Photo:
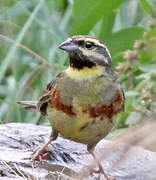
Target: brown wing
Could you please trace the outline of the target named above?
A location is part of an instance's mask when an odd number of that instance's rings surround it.
[[[47,115],[47,110],[46,112],[48,104],[51,100],[52,96],[51,95],[53,91],[55,88],[54,88],[56,85],[57,80],[61,75],[63,73],[59,73],[54,80],[49,83],[46,88],[43,92],[39,100],[37,105],[38,109],[41,113],[44,117],[45,116]]]

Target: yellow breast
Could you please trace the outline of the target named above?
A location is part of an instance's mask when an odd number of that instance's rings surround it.
[[[103,71],[103,67],[99,66],[93,66],[92,68],[84,67],[84,68],[79,70],[74,68],[70,67],[65,71],[70,78],[78,80],[84,80],[89,79],[102,75]]]

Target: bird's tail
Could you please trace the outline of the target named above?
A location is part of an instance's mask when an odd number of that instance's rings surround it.
[[[23,106],[26,110],[33,111],[38,111],[37,105],[38,103],[38,101],[19,101],[15,103],[17,103],[23,105]]]

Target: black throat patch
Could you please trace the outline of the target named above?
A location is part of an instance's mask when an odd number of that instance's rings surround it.
[[[81,52],[79,53],[71,53],[70,56],[70,66],[79,70],[84,68],[85,67],[92,68],[93,66],[97,66],[95,65],[97,64],[89,60],[90,59],[86,56],[84,56]]]

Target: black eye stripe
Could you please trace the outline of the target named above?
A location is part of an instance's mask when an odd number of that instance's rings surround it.
[[[80,40],[78,41],[78,45],[83,46],[84,45],[84,41]]]

